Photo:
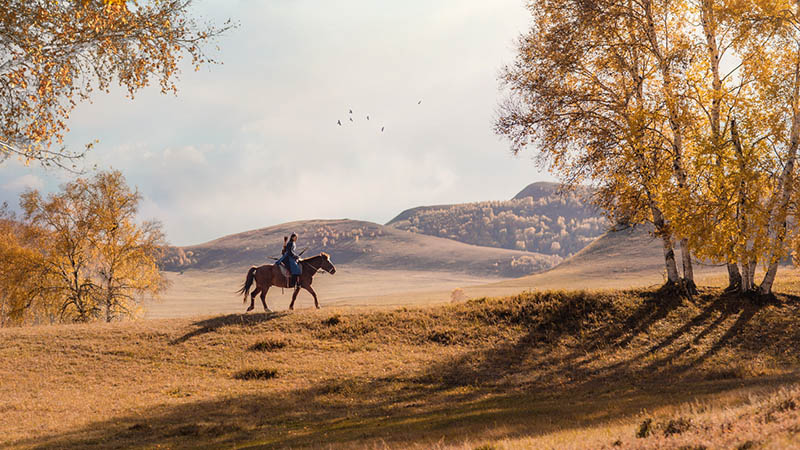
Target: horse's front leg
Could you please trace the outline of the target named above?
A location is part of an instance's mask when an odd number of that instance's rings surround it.
[[[300,287],[298,286],[299,287],[295,287],[291,302],[289,308],[291,310],[293,310],[296,299],[300,291]]]
[[[316,293],[310,285],[306,286],[302,286],[313,296],[316,309],[320,309]]]
[[[254,300],[259,291],[261,291],[261,289],[262,288],[258,287],[251,293],[251,303],[249,307],[248,307],[246,311],[248,312],[253,310],[254,308]]]
[[[267,287],[263,289],[260,298],[264,308],[265,312],[272,312],[272,311],[267,305],[266,301],[265,301],[269,286],[267,286]]]

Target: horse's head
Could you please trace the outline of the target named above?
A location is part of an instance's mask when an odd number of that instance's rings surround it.
[[[322,260],[322,264],[321,264],[320,268],[331,274],[333,274],[337,271],[335,267],[330,260],[330,256],[326,253],[322,252],[320,255]]]

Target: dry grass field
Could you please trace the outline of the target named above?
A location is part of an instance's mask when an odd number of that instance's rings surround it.
[[[314,286],[323,307],[395,307],[443,304],[452,301],[454,289],[460,289],[465,298],[510,296],[523,291],[538,291],[558,289],[625,289],[658,286],[664,282],[662,250],[659,241],[654,239],[645,227],[607,233],[575,255],[552,269],[519,278],[501,278],[478,274],[437,270],[411,270],[412,264],[408,261],[398,266],[379,266],[382,270],[356,265],[337,265],[337,273],[332,276],[324,273],[315,277]],[[211,270],[191,269],[181,273],[167,272],[172,285],[160,301],[147,303],[146,318],[172,318],[211,314],[225,314],[243,312],[246,308],[234,291],[240,287],[248,266],[243,264],[239,271],[228,268]],[[701,284],[721,287],[725,281],[723,268],[698,263],[694,269]],[[272,288],[267,298],[270,308],[278,311],[287,309],[291,298],[291,292]],[[301,308],[313,307],[313,298],[306,292],[301,290],[296,307]],[[474,249],[486,249],[481,247],[465,246]],[[389,253],[390,246],[383,249]],[[332,258],[337,262],[337,253]],[[234,247],[243,245],[237,242]]]
[[[348,266],[337,266],[336,275],[321,273],[314,277],[313,286],[323,307],[357,306],[362,307],[393,307],[432,304],[449,302],[452,289],[464,286],[482,285],[502,279],[467,275],[462,273],[432,272],[401,270],[374,270]],[[145,318],[166,318],[189,317],[200,315],[242,313],[250,303],[243,305],[241,295],[235,293],[245,280],[246,272],[188,270],[182,274],[167,271],[171,286],[161,300],[146,303]],[[267,296],[267,302],[270,308],[277,311],[287,310],[293,293],[290,289],[271,288]],[[313,307],[313,297],[304,290],[299,294],[295,307],[300,309]],[[256,299],[257,311],[263,310],[260,300]]]
[[[764,300],[722,295],[717,288],[705,288],[692,301],[652,289],[530,292],[511,297],[474,300],[439,306],[385,309],[346,308],[156,320],[127,323],[0,329],[0,448],[275,448],[279,447],[412,448],[788,448],[800,446],[800,319],[800,276],[785,272],[774,299]]]

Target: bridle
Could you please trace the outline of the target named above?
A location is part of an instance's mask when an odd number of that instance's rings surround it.
[[[324,270],[322,271],[327,272],[326,270],[322,269],[322,265],[321,263],[319,267],[314,267],[313,263],[307,262],[308,266],[309,266],[314,269],[315,269],[315,273],[317,273],[321,270]],[[301,263],[304,262],[306,261],[301,261]]]

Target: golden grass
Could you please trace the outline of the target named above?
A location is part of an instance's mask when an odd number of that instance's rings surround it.
[[[692,302],[652,290],[526,293],[502,299],[485,299],[429,308],[370,311],[346,309],[145,321],[132,323],[0,329],[0,447],[106,448],[111,447],[260,447],[447,448],[607,448],[781,447],[797,444],[799,391],[800,303],[795,275],[778,284],[779,296],[768,301],[721,294],[707,287]],[[635,435],[647,419],[651,419],[651,433],[640,439]]]

